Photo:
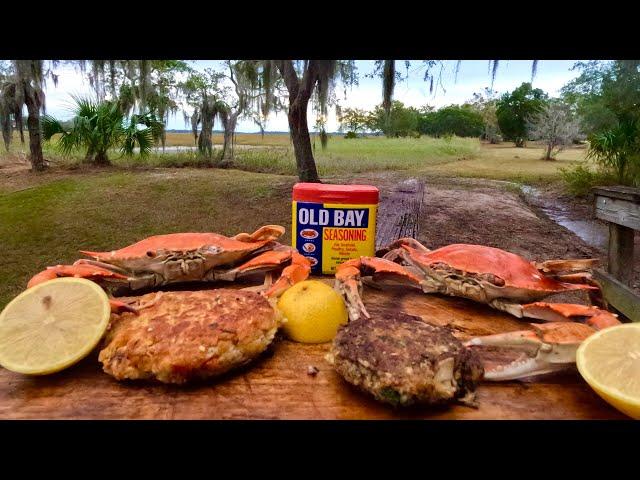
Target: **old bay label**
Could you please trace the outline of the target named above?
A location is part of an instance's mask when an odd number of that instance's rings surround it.
[[[375,224],[377,204],[348,204],[293,201],[292,211],[292,230],[294,234],[293,245],[298,251],[311,260],[313,273],[334,274],[337,266],[347,260],[361,256],[374,256]]]

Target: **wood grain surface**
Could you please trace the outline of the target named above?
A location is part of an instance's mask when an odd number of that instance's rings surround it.
[[[458,405],[437,408],[421,407],[397,410],[379,403],[357,390],[341,379],[324,359],[330,344],[304,345],[280,339],[259,359],[247,367],[219,378],[183,387],[146,382],[119,382],[103,372],[97,358],[98,350],[75,366],[60,373],[44,377],[23,376],[0,368],[0,418],[5,419],[404,419],[627,419],[599,398],[575,371],[532,379],[525,382],[482,383],[478,389],[479,409]],[[436,324],[452,326],[458,338],[522,329],[525,324],[507,315],[462,299],[447,298],[399,289],[380,291],[365,286],[365,303],[372,313],[381,308],[397,308]],[[486,361],[500,361],[506,353],[494,351],[482,354]],[[308,366],[315,366],[319,371],[315,377],[307,374]],[[327,283],[332,284],[332,279],[324,278]]]

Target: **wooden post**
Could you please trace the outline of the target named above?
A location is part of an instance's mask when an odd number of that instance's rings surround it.
[[[601,285],[605,300],[627,317],[633,321],[640,321],[640,297],[629,287],[633,276],[634,250],[634,238],[635,230],[640,230],[640,189],[620,186],[598,187],[594,189],[595,197],[596,217],[609,223],[608,268],[608,273],[599,270],[595,271],[595,277]]]
[[[609,230],[608,265],[608,271],[621,282],[627,285],[630,285],[633,273],[634,247],[634,230],[625,226],[609,223]]]
[[[414,179],[409,179],[398,184],[391,195],[381,201],[378,212],[377,222],[376,249],[381,248],[400,238],[405,237],[418,238],[420,212],[423,200],[424,190],[424,183]]]

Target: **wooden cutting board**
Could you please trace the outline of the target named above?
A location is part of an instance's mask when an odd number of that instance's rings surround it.
[[[525,382],[483,383],[478,388],[479,409],[456,405],[438,408],[420,407],[397,410],[377,402],[341,379],[324,359],[330,344],[306,345],[280,340],[273,345],[272,349],[251,365],[223,377],[195,385],[180,387],[147,382],[119,382],[103,372],[97,358],[97,351],[72,368],[47,377],[26,377],[0,368],[0,418],[5,419],[390,419],[413,418],[438,419],[622,419],[627,418],[600,399],[575,371],[532,379]],[[475,336],[522,329],[525,324],[505,314],[463,299],[448,298],[400,289],[380,291],[365,286],[365,304],[372,314],[381,307],[398,309],[436,324],[452,326],[460,340]],[[486,361],[499,361],[502,354],[494,351]],[[315,377],[307,374],[308,366],[315,366],[319,371]],[[324,278],[325,283],[332,284],[332,279]]]

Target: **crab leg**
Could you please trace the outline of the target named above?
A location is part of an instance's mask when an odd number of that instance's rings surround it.
[[[506,365],[502,365],[489,369],[485,369],[484,380],[498,381],[519,379],[558,371],[572,367],[575,363],[576,352],[581,342],[597,330],[586,325],[573,322],[553,322],[546,324],[529,324],[534,330],[527,330],[511,332],[474,338],[465,343],[466,346],[495,346],[519,350],[523,353],[520,358]]]
[[[94,265],[86,264],[75,264],[73,265],[60,265],[47,267],[45,270],[32,277],[27,284],[28,289],[40,283],[60,277],[72,277],[85,278],[100,283],[101,279],[129,280],[127,276],[121,274],[105,268]]]
[[[231,269],[222,271],[214,271],[213,274],[215,280],[233,281],[237,278],[251,274],[262,272],[267,272],[273,270],[290,261],[295,250],[290,247],[280,246],[280,248],[266,251],[254,257],[248,261]]]
[[[572,260],[549,260],[542,262],[534,262],[535,267],[543,273],[558,273],[570,271],[575,272],[589,271],[599,265],[600,261],[597,259],[574,259]]]
[[[275,240],[284,234],[285,230],[284,227],[277,225],[267,225],[260,228],[252,234],[242,233],[235,235],[233,239],[245,242],[254,242]]]
[[[597,329],[600,329],[619,324],[621,324],[616,315],[594,306],[587,306],[575,304],[537,302],[522,305],[505,301],[500,299],[497,299],[489,303],[492,307],[509,313],[519,318],[528,318],[541,320],[549,322],[581,321]]]
[[[421,280],[407,269],[387,259],[372,257],[361,257],[350,260],[338,266],[335,277],[335,288],[343,297],[347,306],[350,320],[356,320],[362,316],[370,318],[361,298],[362,285],[362,277],[372,275],[374,282],[388,279],[420,288]]]

